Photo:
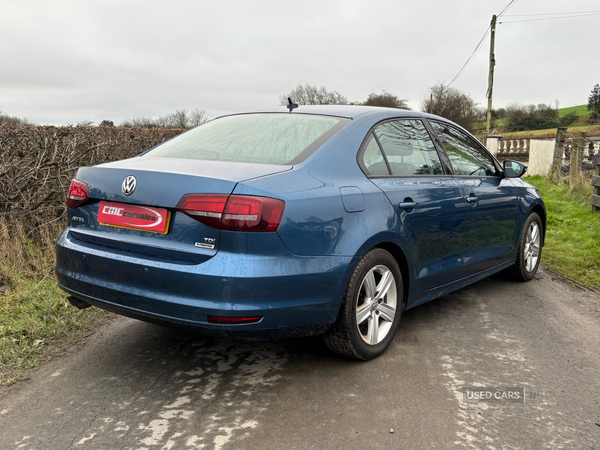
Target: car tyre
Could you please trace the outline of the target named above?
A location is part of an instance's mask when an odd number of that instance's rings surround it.
[[[348,357],[361,360],[370,360],[382,354],[391,343],[397,330],[404,305],[404,296],[401,272],[395,258],[388,252],[382,249],[377,248],[368,252],[360,261],[354,271],[349,282],[335,323],[324,336],[325,343],[333,351]]]
[[[533,211],[529,216],[524,224],[519,243],[517,258],[515,265],[511,267],[511,274],[513,278],[518,281],[528,281],[533,279],[539,267],[541,257],[542,245],[542,222],[538,214]]]

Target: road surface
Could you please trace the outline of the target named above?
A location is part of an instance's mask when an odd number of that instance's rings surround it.
[[[348,360],[330,353],[317,337],[277,343],[253,343],[214,339],[124,318],[112,321],[62,356],[50,361],[25,381],[9,387],[0,387],[0,449],[343,449],[442,449],[465,448],[490,449],[600,449],[600,296],[570,287],[542,271],[531,283],[514,283],[498,275],[404,313],[396,340],[383,356],[368,363]],[[468,401],[462,388],[470,387],[493,396],[503,392],[527,393],[528,401]]]

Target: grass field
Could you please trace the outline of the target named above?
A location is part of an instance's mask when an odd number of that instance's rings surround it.
[[[572,112],[574,112],[579,116],[585,116],[591,113],[587,110],[587,105],[580,105],[576,106],[563,108],[559,108],[558,111],[559,117],[562,117]]]
[[[536,186],[540,191],[546,205],[548,217],[546,243],[542,253],[542,265],[549,270],[570,281],[583,287],[600,292],[600,213],[593,213],[589,202],[592,191],[591,183],[585,182],[573,189],[566,185],[551,183],[548,177],[534,176],[525,178],[530,183]]]

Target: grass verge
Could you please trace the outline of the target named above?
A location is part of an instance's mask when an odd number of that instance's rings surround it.
[[[62,352],[86,336],[98,326],[111,318],[112,314],[96,308],[79,310],[69,304],[64,293],[58,288],[53,277],[38,281],[27,277],[15,276],[11,283],[12,291],[8,294],[0,294],[0,384],[10,384],[20,379],[26,371],[38,367],[41,363]]]
[[[539,189],[546,205],[548,220],[546,240],[542,255],[542,263],[544,267],[562,277],[578,285],[595,291],[600,292],[600,213],[593,213],[589,202],[592,189],[590,180],[585,180],[574,187],[563,184],[553,184],[548,177],[532,176],[525,179]]]
[[[57,286],[53,275],[54,257],[54,238],[60,231],[62,224],[55,224],[36,231],[35,238],[27,235],[21,225],[12,223],[10,229],[5,222],[0,222],[0,285],[9,287],[11,291],[4,293],[0,292],[0,384],[10,384],[20,379],[26,371],[33,369],[53,356],[57,355],[87,335],[99,325],[110,319],[113,315],[96,308],[79,310],[69,304],[64,293]]]

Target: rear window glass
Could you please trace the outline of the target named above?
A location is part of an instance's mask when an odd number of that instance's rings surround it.
[[[223,117],[207,123],[176,137],[145,154],[144,157],[159,157],[269,164],[295,164],[305,159],[350,120],[336,117],[293,114],[246,114]]]
[[[382,153],[378,144],[371,134],[369,136],[369,142],[364,151],[363,158],[364,165],[369,175],[376,176],[386,176],[390,174]]]

